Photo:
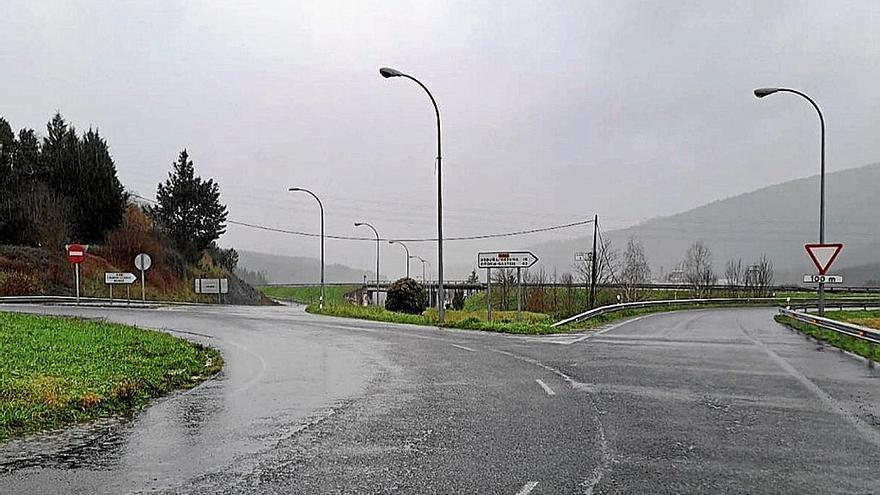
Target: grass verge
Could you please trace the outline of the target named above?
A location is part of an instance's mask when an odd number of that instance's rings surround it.
[[[192,387],[220,370],[223,361],[217,351],[161,332],[145,330],[123,325],[66,318],[29,315],[0,312],[0,440],[83,421],[137,410],[151,399],[179,389]]]
[[[545,334],[565,332],[567,330],[550,327],[551,322],[549,316],[537,313],[531,313],[523,312],[522,321],[516,321],[516,312],[493,312],[493,322],[485,321],[485,313],[481,317],[478,312],[447,310],[446,317],[443,327],[521,334]],[[430,309],[419,315],[400,313],[389,311],[381,307],[371,306],[367,307],[344,303],[328,303],[321,311],[316,304],[308,305],[307,311],[314,314],[387,322],[432,326],[438,326],[436,309]]]
[[[523,312],[521,321],[517,320],[516,311],[493,311],[493,322],[485,321],[485,311],[463,311],[447,310],[443,327],[520,334],[540,335],[566,333],[594,329],[614,322],[647,314],[684,310],[753,307],[755,305],[683,304],[672,306],[660,306],[623,310],[595,316],[587,320],[558,327],[552,327],[553,320],[548,314]],[[326,304],[323,310],[319,310],[317,304],[309,305],[307,311],[314,314],[387,322],[433,326],[437,326],[436,308],[427,309],[423,315],[414,315],[392,312],[380,307],[366,307],[343,303]]]
[[[283,287],[274,286],[270,287],[261,287],[260,291],[266,296],[273,299],[288,301],[293,301],[302,304],[309,304],[318,302],[320,295],[320,286],[292,287]],[[345,295],[358,287],[352,286],[325,286],[325,301],[329,303],[332,302],[345,302]]]
[[[825,313],[825,317],[837,320],[856,324],[876,329],[880,329],[880,311],[873,310],[871,311],[829,311]]]
[[[880,347],[876,346],[871,346],[869,343],[859,339],[828,330],[822,329],[816,326],[798,321],[786,316],[780,315],[776,315],[775,320],[780,323],[835,347],[840,348],[864,357],[880,362]],[[834,318],[842,320],[844,318]]]

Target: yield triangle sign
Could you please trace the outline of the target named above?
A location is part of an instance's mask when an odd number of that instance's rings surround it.
[[[831,243],[829,244],[805,244],[805,248],[809,256],[816,267],[820,275],[825,275],[844,246],[842,243]]]

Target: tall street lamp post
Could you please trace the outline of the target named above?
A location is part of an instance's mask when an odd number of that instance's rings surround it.
[[[815,101],[807,95],[797,90],[788,88],[760,88],[753,91],[757,98],[763,98],[769,95],[779,92],[786,92],[795,94],[807,100],[814,108],[819,116],[821,149],[820,156],[820,196],[819,219],[819,244],[824,244],[825,238],[825,129],[825,124],[824,117],[819,107]],[[824,298],[825,284],[820,281],[818,289],[818,311],[820,316],[824,315]]]
[[[403,77],[411,80],[417,84],[427,93],[434,107],[436,116],[437,128],[437,213],[438,221],[437,225],[438,233],[438,323],[443,324],[445,315],[445,305],[443,275],[443,246],[442,223],[442,192],[441,139],[441,125],[439,109],[433,96],[426,86],[414,77],[392,68],[383,67],[379,69],[379,73],[386,78],[399,77]]]
[[[373,230],[376,237],[376,306],[379,302],[379,293],[380,289],[379,280],[379,255],[380,237],[378,231],[371,224],[364,222],[357,222],[353,224],[355,227],[360,226],[366,226]]]
[[[410,278],[410,264],[409,259],[410,261],[410,255],[408,247],[403,243],[399,241],[395,241],[391,240],[393,241],[389,241],[389,244],[396,244],[400,245],[404,248],[406,255],[406,278]]]
[[[321,269],[320,274],[320,293],[319,308],[323,310],[323,305],[325,297],[325,273],[324,250],[324,211],[322,202],[314,193],[309,190],[302,188],[293,187],[288,190],[291,192],[304,192],[312,196],[318,203],[320,210],[321,229],[320,246]]]
[[[423,280],[423,285],[427,284],[426,283],[426,277],[425,266],[428,262],[424,259],[418,256],[410,256],[410,259],[415,258],[419,260],[422,264]]]

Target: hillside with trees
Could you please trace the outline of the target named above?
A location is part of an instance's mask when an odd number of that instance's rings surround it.
[[[196,301],[203,297],[194,293],[192,280],[196,278],[228,278],[230,292],[227,302],[253,304],[262,302],[259,293],[235,275],[238,256],[234,249],[222,249],[216,243],[225,231],[226,207],[221,202],[219,185],[212,179],[205,180],[198,176],[187,150],[181,151],[166,180],[158,185],[155,204],[146,204],[127,192],[119,179],[108,142],[97,128],[79,132],[57,112],[47,125],[45,136],[40,136],[32,129],[21,129],[16,133],[8,122],[0,116],[0,295],[66,295],[74,292],[73,267],[64,259],[64,245],[74,243],[89,245],[82,267],[82,295],[106,297],[109,292],[103,281],[103,272],[136,272],[133,262],[137,253],[148,253],[154,264],[146,273],[147,299]],[[140,283],[131,286],[132,297],[140,298]]]

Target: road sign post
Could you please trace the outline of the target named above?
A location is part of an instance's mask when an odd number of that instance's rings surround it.
[[[487,304],[487,321],[491,322],[492,319],[491,314],[491,268],[486,268],[487,272],[487,292],[486,296]]]
[[[75,271],[75,280],[76,302],[77,306],[80,302],[80,275],[79,264],[83,262],[85,258],[85,253],[89,246],[85,246],[78,244],[70,244],[65,246],[67,260],[74,265]]]
[[[517,319],[521,321],[522,301],[522,295],[521,272],[521,268],[517,266]]]
[[[487,269],[487,317],[491,322],[491,292],[490,288],[491,280],[491,268],[516,268],[517,272],[517,295],[518,299],[517,306],[518,318],[521,317],[522,296],[521,275],[521,269],[530,267],[537,263],[538,259],[534,254],[528,251],[509,252],[482,252],[478,253],[478,267]]]
[[[141,275],[142,297],[142,303],[145,304],[145,271],[151,267],[152,261],[150,255],[143,253],[139,253],[135,258],[134,262],[137,269],[140,270]]]
[[[194,289],[197,294],[217,294],[218,304],[222,303],[221,294],[228,294],[228,279],[206,278],[194,279]]]
[[[134,274],[125,272],[105,272],[104,276],[105,284],[109,286],[110,302],[111,306],[113,303],[113,285],[120,284],[129,285],[138,279]]]
[[[817,269],[819,276],[825,276],[828,271],[836,259],[843,247],[843,243],[824,243],[824,235],[822,235],[819,243],[813,244],[805,244],[805,248],[809,257]],[[824,316],[824,293],[825,279],[818,282],[818,315]]]

